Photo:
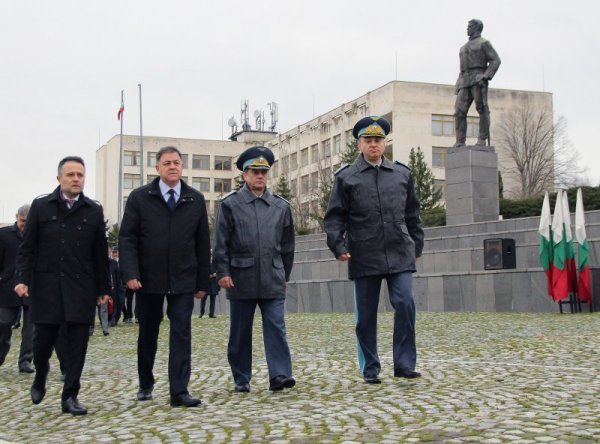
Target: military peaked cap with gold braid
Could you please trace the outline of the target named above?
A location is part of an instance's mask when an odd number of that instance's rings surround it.
[[[244,171],[248,168],[263,170],[269,170],[274,162],[274,154],[269,148],[261,146],[255,146],[247,149],[241,154],[236,162],[236,165],[240,171]]]
[[[385,138],[390,131],[390,125],[388,121],[382,117],[376,116],[369,116],[361,119],[356,123],[353,129],[353,136],[357,139],[362,136],[367,137],[376,137]]]

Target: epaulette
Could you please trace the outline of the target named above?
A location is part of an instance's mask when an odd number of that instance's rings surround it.
[[[219,199],[222,201],[226,199],[231,196],[236,194],[238,190],[233,190]]]
[[[404,167],[410,171],[411,171],[409,167],[406,165],[396,160],[395,162],[394,160],[394,163]]]
[[[36,200],[42,198],[43,198],[49,195],[51,193],[45,193],[47,194],[42,194],[35,197],[34,200]]]
[[[279,195],[275,193],[272,193],[273,196],[280,199],[289,204],[291,203],[286,199]]]
[[[339,168],[339,169],[334,172],[334,175],[336,175],[343,170],[350,166],[350,164],[345,164],[343,165]]]

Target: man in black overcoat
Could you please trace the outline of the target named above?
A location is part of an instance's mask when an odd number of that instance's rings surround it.
[[[31,389],[31,399],[34,404],[40,403],[45,395],[50,356],[56,343],[61,325],[65,330],[66,341],[64,363],[66,373],[61,399],[62,412],[77,415],[87,414],[87,409],[79,403],[80,378],[84,365],[89,337],[88,328],[94,321],[96,305],[106,302],[110,289],[110,282],[103,211],[100,205],[83,194],[85,179],[85,167],[83,159],[73,156],[60,160],[58,167],[58,186],[51,194],[35,199],[31,206],[16,263],[15,292],[20,296],[29,298],[31,305],[31,318],[35,325],[33,346],[36,374]]]
[[[170,403],[173,407],[194,407],[201,403],[200,399],[192,397],[188,391],[188,385],[191,373],[191,317],[194,305],[194,297],[202,299],[209,287],[210,244],[208,220],[204,196],[181,180],[183,168],[181,154],[176,147],[163,147],[156,154],[156,169],[159,176],[150,183],[134,190],[128,197],[120,230],[119,242],[121,275],[129,290],[136,292],[136,303],[139,315],[138,360],[139,390],[136,399],[143,401],[151,400],[155,381],[153,371],[160,325],[163,318],[165,296],[168,304],[167,312],[170,322],[169,357],[168,371],[169,379]]]
[[[0,366],[5,360],[6,356],[10,350],[13,324],[20,308],[23,310],[23,325],[20,352],[18,361],[19,371],[23,373],[33,373],[34,369],[30,366],[33,359],[33,325],[30,320],[29,311],[29,304],[27,300],[19,297],[14,290],[15,284],[14,280],[15,264],[18,248],[21,242],[30,205],[26,204],[18,208],[15,225],[0,228]]]

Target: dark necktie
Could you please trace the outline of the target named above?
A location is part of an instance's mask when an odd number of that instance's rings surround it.
[[[168,191],[169,197],[167,201],[167,205],[172,212],[175,208],[176,203],[175,196],[175,192],[172,188]]]

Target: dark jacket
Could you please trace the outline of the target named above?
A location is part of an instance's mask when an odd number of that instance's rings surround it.
[[[14,278],[15,270],[15,264],[18,248],[22,239],[22,235],[16,223],[12,226],[0,228],[0,307],[10,308],[29,304],[27,298],[21,298],[14,292],[15,282]]]
[[[111,281],[111,291],[110,296],[115,299],[115,302],[120,299],[123,292],[123,285],[120,274],[119,269],[119,263],[116,259],[109,258],[109,266]]]
[[[376,168],[364,160],[362,153],[353,163],[339,170],[335,175],[333,187],[325,219],[325,227],[327,234],[327,244],[336,257],[348,251],[351,255],[349,262],[349,279],[366,276],[383,275],[406,271],[415,271],[415,258],[422,254],[424,235],[420,218],[420,205],[415,193],[412,176],[409,169],[398,162],[391,162],[384,158],[380,167]]]
[[[59,195],[59,187],[52,193],[34,200],[28,215],[22,243],[19,249],[16,266],[16,283],[23,283],[29,286],[32,320],[36,323],[48,323],[53,324],[65,322],[90,323],[94,321],[97,297],[110,294],[110,282],[105,231],[105,224],[102,207],[95,202],[81,194],[79,199],[70,210]]]
[[[181,181],[181,194],[174,211],[170,210],[161,193],[158,183],[161,178],[157,178],[150,183],[132,191],[127,201],[119,234],[119,262],[122,278],[125,283],[132,279],[139,279],[142,285],[140,292],[160,294],[174,294],[193,293],[200,290],[208,292],[209,286],[210,244],[207,212],[203,195]]]
[[[232,192],[222,200],[216,223],[216,237],[213,255],[217,271],[217,279],[230,275],[234,283],[234,287],[227,290],[227,298],[234,299],[285,298],[286,283],[289,279],[293,265],[295,244],[294,225],[290,205],[286,200],[267,191],[259,198],[245,186],[241,190]]]
[[[220,287],[218,282],[218,278],[216,276],[210,278],[210,281],[208,294],[211,295],[216,295],[220,292]],[[216,268],[213,262],[211,262],[210,269],[210,274],[212,275],[216,272]]]

